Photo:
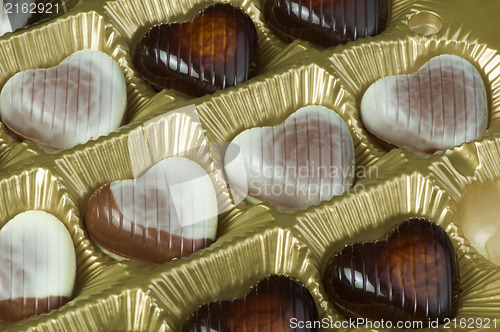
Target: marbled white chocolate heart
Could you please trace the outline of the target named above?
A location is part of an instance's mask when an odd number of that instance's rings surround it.
[[[105,249],[121,256],[156,263],[161,263],[190,254],[209,245],[215,240],[218,216],[218,207],[215,189],[209,176],[199,165],[189,159],[178,157],[172,157],[161,161],[148,170],[144,175],[133,180],[116,181],[101,187],[92,195],[86,207],[85,224],[90,236]]]
[[[337,308],[348,317],[353,318],[364,317],[374,321],[422,321],[425,326],[430,320],[438,320],[442,323],[445,318],[454,318],[458,309],[458,299],[460,287],[457,255],[449,237],[441,227],[424,219],[413,218],[401,223],[381,240],[350,244],[339,250],[329,259],[323,278],[326,291]]]
[[[40,211],[27,211],[16,216],[3,226],[0,232],[0,320],[12,322],[35,315],[48,312],[65,304],[72,296],[76,273],[76,260],[74,246],[70,235],[64,225],[53,215]]]
[[[258,41],[257,31],[250,17],[240,9],[228,3],[218,3],[208,7],[191,21],[182,23],[161,24],[150,29],[141,39],[136,49],[134,60],[135,66],[144,79],[158,89],[174,89],[196,97],[219,90],[234,86],[247,80],[257,73]]]
[[[361,118],[364,125],[371,133],[383,141],[392,145],[409,147],[419,151],[432,153],[438,150],[451,148],[478,138],[485,132],[488,124],[488,103],[485,86],[480,74],[474,66],[466,60],[460,57],[452,55],[442,55],[432,59],[421,67],[417,72],[409,75],[391,76],[380,79],[371,85],[364,94],[361,103]]]
[[[72,54],[54,68],[29,70],[18,73],[8,80],[0,94],[0,113],[3,123],[17,136],[57,148],[71,148],[77,145],[110,133],[118,128],[124,119],[127,102],[127,94],[124,76],[118,64],[109,56],[99,51],[93,50],[83,50]]]
[[[257,199],[271,202],[279,206],[302,209],[341,194],[352,186],[354,175],[354,150],[352,138],[348,127],[339,115],[328,108],[313,105],[299,109],[281,124],[273,127],[261,127],[245,130],[233,139],[225,155],[225,171],[232,189]]]
[[[241,297],[230,301],[219,301],[206,304],[197,309],[188,319],[184,325],[184,331],[213,331],[234,332],[238,331],[255,332],[312,331],[317,329],[307,327],[301,328],[293,327],[293,321],[304,323],[317,321],[318,315],[315,303],[308,290],[298,282],[285,276],[273,275],[261,281]]]
[[[270,26],[286,41],[291,41],[295,39],[302,39],[323,47],[333,46],[369,36],[375,36],[384,30],[387,24],[389,8],[388,0],[267,0],[264,11]]]

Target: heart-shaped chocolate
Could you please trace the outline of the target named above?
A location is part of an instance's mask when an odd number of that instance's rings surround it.
[[[196,163],[188,159],[180,157],[172,157],[161,161],[148,170],[145,174],[133,180],[116,181],[101,187],[92,195],[86,207],[85,224],[90,236],[104,248],[123,257],[136,259],[154,263],[161,263],[190,254],[209,245],[215,240],[217,225],[218,207],[215,189],[209,175]]]
[[[389,9],[388,0],[271,0],[267,0],[264,10],[268,23],[278,35],[288,42],[298,39],[302,39],[323,47],[333,46],[369,36],[374,36],[382,32],[386,27]]]
[[[338,251],[329,259],[323,278],[327,293],[338,309],[348,317],[353,318],[363,317],[375,321],[422,321],[425,326],[429,321],[438,319],[441,323],[446,318],[454,318],[458,309],[458,300],[460,287],[457,255],[449,237],[441,227],[424,219],[413,218],[402,223],[388,233],[384,239],[348,245]]]
[[[438,150],[451,148],[478,138],[485,132],[488,122],[488,103],[485,86],[480,74],[474,66],[463,58],[453,55],[443,55],[433,58],[425,64],[415,73],[409,75],[391,76],[380,79],[371,85],[364,94],[361,103],[361,118],[364,125],[373,135],[385,142],[397,147],[404,146],[420,151],[432,153]]]
[[[55,217],[48,213],[40,211],[27,211],[16,216],[7,223],[0,231],[0,320],[14,322],[35,315],[48,312],[65,304],[71,298],[76,275],[76,258],[73,243],[70,235],[62,223]]]
[[[40,2],[36,0],[0,0],[0,36],[8,32],[12,32],[35,22],[39,20],[43,12],[41,9],[46,9],[46,4],[44,3],[39,7]]]
[[[8,80],[0,94],[0,114],[3,122],[16,136],[56,148],[70,148],[107,134],[117,129],[123,121],[125,114],[127,102],[127,94],[124,76],[118,64],[109,56],[99,51],[93,50],[83,50],[72,54],[54,68],[29,70],[18,73]]]
[[[317,321],[318,315],[314,300],[308,290],[298,282],[285,276],[272,275],[256,284],[242,297],[228,301],[219,301],[206,304],[197,309],[184,324],[184,331],[209,331],[232,332],[240,331],[255,332],[310,331],[317,331],[313,328],[293,326],[300,324]]]
[[[257,31],[250,17],[240,9],[230,4],[224,3],[218,3],[208,7],[199,14],[191,21],[182,23],[162,24],[153,27],[141,38],[135,52],[134,63],[139,73],[158,90],[165,88],[178,90],[191,96],[197,97],[223,89],[234,86],[247,80],[257,73],[258,43]]]
[[[341,194],[352,186],[354,175],[354,150],[352,138],[348,127],[339,115],[330,109],[320,106],[311,105],[300,109],[287,118],[282,124],[272,127],[261,127],[245,130],[233,139],[225,154],[225,172],[233,190],[257,199],[271,202],[279,206],[302,209]]]

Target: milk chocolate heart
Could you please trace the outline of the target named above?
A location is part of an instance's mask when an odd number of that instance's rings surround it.
[[[124,257],[155,263],[161,263],[190,254],[209,245],[214,241],[216,234],[218,210],[216,193],[210,177],[197,163],[185,158],[173,157],[161,161],[147,171],[144,175],[133,180],[116,181],[101,187],[92,195],[86,207],[85,224],[90,236],[105,249]]]
[[[369,36],[374,36],[382,32],[385,28],[387,23],[389,9],[388,0],[271,0],[267,0],[264,10],[268,23],[278,35],[288,42],[298,39],[302,39],[323,47],[333,46]]]
[[[27,211],[16,216],[7,223],[0,231],[0,320],[14,322],[35,315],[48,312],[65,304],[72,296],[76,273],[76,260],[74,246],[70,235],[62,223],[53,215],[40,211]]]
[[[184,325],[184,331],[208,331],[231,332],[241,331],[252,332],[313,331],[317,329],[306,327],[295,327],[293,322],[298,323],[312,322],[317,321],[318,315],[314,300],[308,290],[298,282],[285,276],[273,275],[261,281],[240,298],[229,301],[219,301],[206,304],[197,309],[188,319]]]
[[[71,148],[77,145],[110,133],[118,128],[124,119],[127,102],[127,94],[124,76],[118,64],[109,56],[99,51],[93,50],[83,50],[72,54],[57,66],[49,69],[40,69],[23,71],[15,75],[7,81],[0,94],[0,113],[3,123],[17,136],[57,148]]]
[[[247,193],[250,197],[271,202],[279,206],[302,209],[341,194],[352,186],[354,175],[354,150],[352,138],[348,127],[339,115],[330,109],[319,106],[308,106],[298,110],[283,123],[274,127],[262,127],[245,130],[233,139],[225,155],[225,172],[233,190],[243,193]]]
[[[432,59],[421,67],[416,73],[408,75],[391,76],[380,79],[371,85],[364,94],[361,103],[361,118],[364,125],[372,134],[385,142],[398,147],[405,146],[419,151],[432,153],[438,150],[451,148],[480,137],[485,132],[488,122],[488,102],[484,83],[477,69],[465,59],[452,55],[442,55]]]
[[[0,0],[0,36],[8,32],[12,32],[35,22],[39,20],[43,11],[46,7],[45,3],[38,2],[37,0]],[[40,3],[42,6],[38,7]],[[50,5],[51,9],[52,5]]]
[[[446,318],[453,318],[457,312],[459,289],[460,289],[458,259],[451,240],[441,227],[424,219],[413,218],[402,223],[388,233],[384,239],[348,245],[338,251],[329,259],[323,278],[327,293],[338,309],[348,317],[353,318],[363,317],[375,321],[422,321],[424,325],[428,324],[429,319],[442,321]]]
[[[192,20],[188,22],[157,25],[148,31],[140,40],[135,53],[134,62],[137,69],[145,79],[158,90],[165,88],[178,90],[191,96],[197,97],[223,89],[234,86],[247,80],[257,73],[258,41],[257,31],[250,17],[240,9],[230,4],[217,3],[208,7]]]

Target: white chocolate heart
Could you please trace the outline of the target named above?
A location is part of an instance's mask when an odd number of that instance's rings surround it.
[[[47,307],[47,298],[52,298],[53,303],[63,298],[70,299],[72,295],[76,273],[76,257],[72,240],[66,228],[57,218],[50,214],[42,211],[27,211],[12,218],[0,231],[0,319],[9,320],[16,320],[28,314],[37,314],[45,311],[43,307]],[[49,300],[48,309],[54,309],[53,304]],[[33,312],[29,312],[32,306]]]
[[[479,137],[485,132],[488,122],[488,102],[485,87],[481,76],[475,67],[465,59],[452,55],[443,55],[433,58],[425,64],[415,73],[408,75],[391,76],[380,79],[371,85],[364,94],[361,103],[361,118],[364,125],[371,133],[384,141],[393,145],[409,147],[419,151],[428,152],[454,147],[473,140]]]
[[[213,242],[216,235],[218,216],[217,196],[212,180],[202,167],[189,159],[178,157],[172,157],[160,161],[137,179],[117,181],[105,185],[93,194],[87,205],[85,217],[86,226],[91,237],[104,248],[123,256],[158,263],[163,262],[189,254]]]
[[[320,106],[309,106],[299,109],[281,124],[273,127],[252,128],[244,131],[234,138],[225,155],[224,165],[227,177],[232,189],[246,194],[250,197],[271,202],[279,206],[302,209],[341,194],[352,186],[354,175],[354,146],[348,127],[339,115],[330,109]]]
[[[118,64],[109,56],[99,51],[93,50],[83,50],[72,54],[57,66],[49,69],[39,69],[20,72],[7,81],[0,94],[0,115],[5,125],[19,136],[57,148],[70,148],[107,134],[117,129],[123,121],[127,103],[127,94],[124,76]]]

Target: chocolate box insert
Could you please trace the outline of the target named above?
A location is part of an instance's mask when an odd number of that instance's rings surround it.
[[[500,275],[497,265],[476,251],[460,222],[459,201],[469,187],[496,180],[499,156],[497,140],[498,82],[498,39],[490,25],[499,5],[493,1],[478,6],[467,1],[425,1],[391,0],[386,30],[380,34],[324,49],[299,40],[287,44],[272,30],[265,17],[263,0],[234,0],[224,1],[240,8],[249,15],[258,33],[260,70],[257,76],[230,89],[193,99],[172,91],[155,92],[135,70],[132,59],[139,38],[154,24],[184,22],[215,2],[206,0],[127,0],[107,1],[79,0],[73,8],[68,0],[64,16],[41,21],[0,38],[0,86],[19,71],[53,66],[75,51],[89,48],[101,50],[115,59],[126,77],[129,109],[125,126],[109,135],[54,155],[46,153],[31,143],[19,143],[0,125],[0,197],[10,209],[6,220],[26,209],[51,205],[46,210],[57,215],[60,206],[70,206],[59,218],[67,226],[75,244],[78,270],[75,294],[70,303],[46,314],[12,324],[0,323],[1,329],[46,331],[79,329],[85,331],[111,330],[180,331],[187,317],[202,304],[241,295],[252,285],[270,274],[288,275],[304,284],[311,294],[320,318],[342,323],[345,318],[334,306],[321,282],[328,256],[344,245],[379,238],[404,218],[423,217],[439,223],[450,237],[458,256],[461,279],[461,290],[458,319],[489,318],[491,327],[499,303]],[[277,125],[298,109],[309,104],[332,108],[346,123],[353,138],[356,164],[365,167],[378,167],[378,173],[367,179],[356,177],[356,190],[291,215],[283,215],[268,203],[233,205],[230,188],[223,187],[221,172],[211,175],[216,188],[219,217],[218,238],[212,245],[187,257],[164,264],[117,262],[103,253],[87,235],[82,215],[91,194],[105,183],[133,178],[177,149],[189,147],[188,157],[198,162],[210,174],[222,161],[217,144],[228,143],[242,131],[255,127]],[[359,112],[363,92],[380,77],[413,73],[428,60],[444,53],[465,58],[478,70],[486,87],[489,117],[487,133],[475,140],[430,156],[417,155],[403,147],[389,152],[364,129]],[[201,137],[182,121],[146,121],[188,104],[195,104],[205,141],[204,145],[187,146]],[[418,13],[434,13],[442,23],[424,18],[417,22]],[[50,198],[63,192],[59,200]],[[30,179],[25,187],[22,176]]]

